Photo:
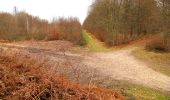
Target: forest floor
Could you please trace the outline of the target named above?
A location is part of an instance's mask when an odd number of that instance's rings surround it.
[[[64,68],[57,68],[68,77],[75,80],[80,82],[81,83],[87,83],[90,81],[94,81],[90,83],[92,83],[96,85],[99,85],[104,83],[108,84],[108,82],[116,82],[112,80],[115,80],[129,82],[133,84],[139,85],[150,88],[158,90],[168,92],[169,94],[170,90],[170,77],[163,74],[155,71],[150,68],[149,68],[147,64],[139,60],[132,55],[132,52],[137,48],[135,47],[129,47],[123,48],[119,50],[116,50],[104,52],[91,52],[87,50],[77,47],[73,46],[71,43],[64,41],[51,41],[47,42],[25,41],[27,42],[8,43],[4,43],[0,45],[1,50],[2,49],[14,49],[22,52],[23,51],[27,51],[42,57],[47,57],[49,62],[53,65],[57,64],[55,63],[67,62],[70,67]],[[119,86],[120,83],[115,84]]]

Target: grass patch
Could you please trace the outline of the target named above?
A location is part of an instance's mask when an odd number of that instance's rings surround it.
[[[139,48],[133,51],[133,55],[141,60],[146,61],[144,62],[148,62],[149,66],[149,67],[158,72],[160,72],[166,75],[170,76],[170,53],[162,53],[150,51],[148,51],[141,47],[139,47]]]
[[[98,52],[103,51],[108,51],[111,49],[106,48],[103,43],[99,41],[91,36],[90,35],[90,34],[85,31],[84,30],[82,34],[83,38],[84,42],[85,41],[87,48],[91,51],[100,51]]]
[[[127,81],[114,80],[113,79],[111,83],[109,82],[104,83],[104,86],[109,86],[106,88],[113,88],[114,90],[117,89],[115,90],[120,91],[120,92],[124,97],[125,95],[125,100],[170,100],[170,96],[169,96],[170,94],[168,93],[156,90],[146,87],[144,87],[140,85],[136,85]]]
[[[125,93],[130,96],[127,96],[127,99],[131,99],[130,100],[132,99],[139,100],[170,100],[170,96],[167,95],[169,94],[162,93],[158,91],[148,88],[140,86],[131,86],[129,89],[125,90]]]

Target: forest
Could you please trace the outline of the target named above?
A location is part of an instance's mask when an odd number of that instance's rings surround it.
[[[52,22],[48,22],[47,20],[43,20],[37,17],[32,16],[26,13],[27,12],[22,12],[14,11],[14,14],[5,13],[1,12],[0,15],[0,35],[1,39],[12,41],[13,40],[28,40],[32,39],[39,40],[67,40],[71,41],[75,43],[79,43],[84,40],[82,40],[82,30],[86,30],[94,35],[100,40],[105,43],[109,46],[111,46],[128,43],[129,42],[140,38],[146,35],[152,35],[160,33],[164,34],[163,35],[163,45],[165,46],[169,45],[167,44],[170,28],[170,2],[167,0],[156,0],[158,1],[152,0],[95,0],[90,7],[87,17],[82,26],[78,19],[73,17],[67,18],[54,18]]]
[[[16,5],[13,9],[13,13],[2,11],[0,10],[0,100],[81,100],[170,100],[170,0],[88,0],[92,3],[88,7],[87,15],[82,23],[78,16],[52,16],[53,20],[44,19],[40,16],[36,16],[23,10],[18,10]],[[66,8],[69,5],[61,5]],[[58,9],[55,9],[57,14]],[[74,3],[76,0],[72,0]],[[83,5],[79,5],[80,8]]]
[[[105,42],[109,45],[117,45],[125,43],[127,43],[136,39],[140,38],[145,35],[153,35],[159,33],[163,33],[165,37],[167,37],[169,33],[170,21],[170,1],[168,0],[117,0],[96,0],[91,7],[91,9],[83,25],[83,28],[92,33],[100,40]],[[166,46],[166,42],[168,40],[165,38],[164,39],[164,43]]]

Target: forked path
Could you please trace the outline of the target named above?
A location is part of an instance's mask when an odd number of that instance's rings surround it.
[[[107,75],[115,79],[122,80],[127,80],[134,83],[139,84],[153,88],[158,89],[160,89],[166,91],[170,91],[170,77],[155,71],[150,68],[143,62],[142,62],[134,57],[131,53],[135,48],[127,48],[129,49],[125,49],[117,51],[101,53],[93,53],[85,57],[87,58],[82,62],[87,65],[95,68],[99,71],[104,75]]]
[[[66,52],[65,55],[70,57],[71,58],[77,57],[82,58],[80,64],[82,64],[94,69],[95,69],[101,73],[101,75],[103,75],[111,77],[114,79],[121,80],[126,80],[131,82],[134,83],[142,85],[156,89],[160,89],[165,91],[169,91],[170,93],[170,77],[167,76],[161,73],[155,71],[150,68],[143,62],[135,58],[131,53],[135,48],[136,47],[132,48],[128,48],[120,50],[109,52],[101,52],[97,53],[93,52],[87,53],[80,52],[82,53],[76,53]],[[51,50],[46,50],[39,47],[44,47],[42,46],[38,47],[34,47],[27,45],[19,45],[12,44],[8,45],[2,45],[9,48],[22,49],[26,48],[26,50],[32,50],[37,53],[41,52],[41,55],[43,52],[43,55],[51,56],[51,58],[57,59],[63,54],[60,52],[55,52],[51,47]]]

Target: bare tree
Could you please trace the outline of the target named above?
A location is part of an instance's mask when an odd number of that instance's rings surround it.
[[[167,47],[168,45],[168,37],[170,33],[170,1],[168,0],[160,0],[161,6],[160,4],[162,16],[162,28],[164,40],[163,39],[164,46],[165,48],[169,48]]]
[[[89,14],[83,25],[84,28],[88,31],[92,33],[98,38],[110,45],[116,45],[130,41],[140,37],[147,34],[156,32],[157,18],[159,11],[155,0],[95,0],[94,4],[91,7],[91,11],[90,9]]]

